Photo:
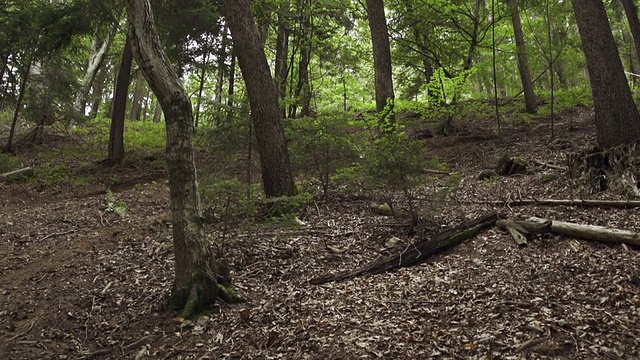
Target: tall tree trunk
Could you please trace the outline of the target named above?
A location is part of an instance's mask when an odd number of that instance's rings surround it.
[[[638,17],[637,9],[633,0],[621,0],[630,28],[634,41],[635,48],[636,54],[640,54],[640,21]]]
[[[554,69],[556,73],[558,76],[558,81],[562,84],[563,90],[569,90],[571,86],[571,85],[568,78],[565,73],[565,64],[563,60],[562,59],[558,59],[554,61]]]
[[[236,64],[236,58],[235,48],[232,47],[230,57],[231,55],[231,60],[229,68],[229,74],[228,76],[229,82],[227,105],[229,109],[229,114],[232,115],[232,109],[234,105],[234,99],[233,99],[235,88]]]
[[[283,120],[280,115],[277,90],[269,69],[264,49],[261,45],[257,27],[250,6],[250,0],[222,0],[222,11],[228,22],[243,77],[246,85],[251,108],[261,165],[263,187],[267,197],[294,196],[296,191],[285,139]]]
[[[288,63],[287,63],[289,43],[289,34],[290,32],[287,25],[286,13],[288,13],[290,4],[286,0],[278,13],[278,27],[276,41],[275,68],[274,74],[279,96],[282,115],[283,118],[286,117],[286,111],[284,101],[287,91]]]
[[[97,74],[103,63],[112,42],[112,37],[109,33],[104,40],[100,40],[96,38],[92,41],[91,51],[84,77],[82,81],[82,85],[74,103],[74,108],[84,116],[86,107],[88,94],[91,88]]]
[[[120,163],[124,157],[124,141],[123,137],[124,129],[124,123],[126,112],[126,108],[133,57],[131,46],[131,39],[127,36],[119,69],[117,79],[114,97],[112,105],[113,106],[108,147],[108,164],[113,165]]]
[[[175,279],[170,304],[174,308],[183,308],[183,318],[189,318],[210,306],[218,298],[218,276],[215,257],[206,240],[205,231],[201,218],[199,194],[197,185],[193,143],[195,130],[191,102],[175,70],[170,66],[169,61],[161,47],[155,28],[149,0],[126,0],[130,24],[130,36],[135,56],[142,69],[149,85],[159,100],[166,115],[167,139],[167,158],[172,216],[175,263]]]
[[[135,121],[139,121],[141,116],[143,96],[144,90],[144,82],[145,84],[144,74],[139,70],[136,79],[136,84],[133,96],[130,116],[130,120]]]
[[[209,52],[207,52],[204,57],[200,73],[199,80],[198,92],[196,100],[195,115],[195,119],[194,124],[196,128],[199,126],[199,120],[200,120],[202,96],[204,90],[204,86],[206,81],[206,72],[209,54]]]
[[[586,59],[594,102],[598,143],[605,149],[636,141],[640,138],[640,114],[634,102],[625,74],[602,0],[573,0],[572,3]]]
[[[157,123],[161,122],[163,115],[163,113],[160,102],[157,100],[155,100],[155,105],[154,109],[153,122],[156,123]]]
[[[102,98],[106,83],[109,73],[109,65],[107,62],[101,69],[98,73],[95,80],[93,85],[92,100],[90,114],[90,118],[96,118],[100,106],[102,102]]]
[[[228,36],[228,26],[229,25],[225,24],[222,33],[221,38],[222,36],[220,47],[218,50],[217,68],[218,72],[216,85],[215,100],[218,103],[222,104],[222,95],[224,86],[226,62],[227,58]]]
[[[20,85],[20,89],[10,128],[9,135],[6,143],[2,151],[7,153],[12,152],[13,146],[13,139],[18,118],[20,109],[22,107],[22,103],[26,90],[27,83],[31,71],[32,61],[29,61],[26,67],[26,69]]]
[[[525,98],[526,110],[528,113],[533,114],[537,112],[537,102],[530,71],[528,58],[522,25],[521,23],[519,7],[519,0],[510,0],[509,2],[516,44],[518,68]]]
[[[309,74],[309,68],[312,52],[312,43],[313,31],[311,15],[311,5],[310,1],[304,1],[300,6],[299,13],[300,19],[300,35],[298,38],[299,42],[300,56],[298,66],[298,79],[295,92],[296,103],[301,107],[301,111],[300,115],[304,117],[310,115],[311,110],[310,106],[311,102],[311,92]],[[296,116],[295,107],[292,116]]]
[[[468,70],[472,68],[479,43],[480,31],[481,13],[485,0],[475,0],[475,6],[473,12],[473,29],[470,35],[471,39],[469,41],[469,50],[466,57],[464,65],[464,70]]]
[[[395,96],[393,87],[391,55],[388,31],[385,14],[383,0],[367,0],[368,21],[371,33],[373,52],[375,79],[375,88],[376,108],[378,112],[382,114],[381,121],[386,121],[394,122],[393,109]]]

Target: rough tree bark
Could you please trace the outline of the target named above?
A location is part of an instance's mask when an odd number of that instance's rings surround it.
[[[277,90],[270,72],[263,46],[260,41],[260,36],[250,6],[250,0],[222,0],[222,11],[228,22],[231,34],[243,77],[246,85],[251,109],[253,122],[256,132],[257,143],[261,166],[263,187],[267,197],[294,196],[296,192],[284,132],[284,125],[280,115]]]
[[[517,56],[518,68],[525,98],[526,110],[528,113],[533,114],[537,112],[537,102],[530,71],[528,58],[522,25],[520,15],[520,9],[519,0],[510,0],[509,3],[513,25],[517,52]]]
[[[129,87],[131,67],[132,67],[133,57],[130,38],[127,36],[119,69],[116,84],[115,92],[112,107],[113,105],[108,146],[108,165],[114,165],[120,163],[124,158],[124,123],[126,112],[126,106]]]
[[[386,20],[383,0],[367,0],[367,5],[368,21],[371,32],[373,51],[375,79],[375,88],[376,108],[378,112],[383,113],[383,120],[386,116],[385,109],[391,113],[390,122],[394,121],[392,110],[395,96],[393,87],[391,55],[388,30]],[[390,103],[390,109],[386,108],[389,101]]]
[[[219,295],[220,274],[217,270],[215,256],[206,241],[204,226],[202,222],[194,159],[193,139],[195,130],[193,119],[191,102],[177,74],[171,66],[161,46],[155,28],[149,0],[126,0],[129,15],[130,29],[129,35],[135,57],[148,83],[160,102],[164,112],[167,130],[167,157],[172,215],[175,262],[175,281],[170,303],[172,308],[183,308],[183,318],[191,317],[213,303]]]
[[[637,109],[624,73],[623,67],[602,0],[573,0],[572,3],[586,59],[593,96],[596,119],[597,136],[599,145],[605,149],[611,148],[622,144],[634,142],[640,138],[640,114]]]

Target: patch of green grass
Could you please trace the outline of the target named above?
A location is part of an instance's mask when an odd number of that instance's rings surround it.
[[[83,177],[78,177],[73,180],[74,185],[81,187],[85,187],[91,184],[95,179],[91,176],[81,176]]]
[[[16,170],[22,167],[20,160],[16,157],[12,155],[8,154],[0,153],[0,174],[5,173]]]

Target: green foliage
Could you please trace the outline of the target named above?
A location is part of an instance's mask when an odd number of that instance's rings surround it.
[[[301,208],[309,203],[313,198],[312,194],[304,192],[294,196],[285,196],[265,199],[265,203],[267,211],[265,218],[272,224],[288,226],[299,226],[302,224],[298,217]]]
[[[296,174],[309,175],[320,183],[323,193],[326,197],[330,187],[332,176],[341,168],[349,165],[359,159],[360,151],[364,144],[364,132],[349,122],[350,117],[348,113],[341,112],[332,114],[321,115],[316,118],[305,118],[292,120],[287,123],[287,134],[292,165]]]
[[[127,210],[126,203],[121,200],[117,200],[115,196],[111,190],[107,189],[106,195],[107,201],[107,211],[116,213],[118,215],[123,219],[127,216]]]
[[[164,152],[166,145],[166,129],[164,123],[160,123],[136,121],[129,121],[125,123],[124,141],[126,148],[142,153],[151,153]]]
[[[407,191],[415,187],[419,182],[419,176],[423,173],[424,165],[423,155],[424,147],[420,142],[408,139],[405,131],[398,131],[387,133],[383,136],[375,140],[365,155],[365,165],[367,174],[373,179],[379,182],[389,188],[398,190]]]

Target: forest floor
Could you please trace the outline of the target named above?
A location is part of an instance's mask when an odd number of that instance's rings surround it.
[[[390,252],[401,251],[420,238],[457,225],[492,210],[511,216],[536,217],[640,231],[640,211],[565,206],[509,205],[516,199],[622,198],[613,192],[594,194],[582,192],[567,172],[567,156],[591,149],[596,144],[592,110],[580,108],[557,117],[553,142],[548,121],[504,125],[502,141],[492,135],[493,124],[460,123],[455,134],[425,139],[432,155],[437,155],[462,177],[457,191],[444,198],[432,194],[443,180],[437,174],[416,192],[423,221],[417,234],[410,238],[395,219],[371,213],[369,203],[381,200],[364,193],[313,201],[302,213],[303,226],[293,228],[258,226],[228,235],[223,248],[235,283],[247,301],[237,305],[216,304],[211,313],[194,322],[178,320],[179,314],[162,310],[173,279],[173,264],[168,189],[162,169],[141,160],[110,169],[94,166],[81,171],[72,163],[66,176],[80,176],[86,170],[105,182],[60,186],[29,183],[0,183],[0,359],[225,359],[292,359],[303,358],[326,359],[378,358],[401,359],[637,359],[640,355],[640,254],[637,248],[597,243],[548,234],[531,240],[528,247],[518,247],[508,235],[494,227],[452,249],[434,256],[419,265],[382,274],[320,285],[309,284],[313,277],[355,268]],[[527,159],[531,174],[480,181],[477,175],[493,167],[504,153]],[[74,147],[76,141],[58,137],[46,144],[49,153]],[[22,160],[35,168],[49,166],[36,151]],[[119,184],[108,197],[104,184],[116,177]],[[121,217],[114,209],[126,208],[127,215]]]

